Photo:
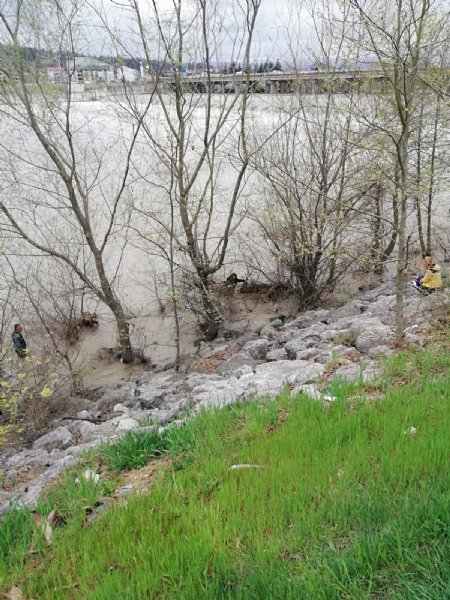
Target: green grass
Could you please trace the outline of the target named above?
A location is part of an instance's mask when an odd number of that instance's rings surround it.
[[[177,458],[176,464],[182,467],[189,460],[197,442],[197,431],[199,422],[195,420],[182,427],[174,426],[168,428],[160,433],[157,425],[147,430],[130,431],[116,443],[103,445],[100,451],[110,470],[116,472],[143,467],[153,458],[158,458],[164,455],[170,455]]]
[[[450,428],[450,357],[444,336],[442,345],[388,359],[384,378],[375,385],[333,383],[330,392],[338,399],[326,411],[320,403],[301,397],[293,399],[286,395],[268,402],[250,402],[215,412],[203,413],[186,426],[159,437],[128,437],[119,448],[102,450],[112,473],[123,468],[126,453],[131,461],[142,455],[171,454],[179,457],[175,467],[159,475],[148,495],[128,499],[126,506],[114,506],[89,526],[84,521],[85,508],[109,490],[99,490],[90,482],[75,487],[67,476],[43,503],[46,508],[61,506],[67,525],[56,530],[51,548],[46,548],[26,513],[10,514],[0,528],[0,550],[5,562],[0,572],[6,589],[17,584],[28,597],[47,599],[135,600],[148,598],[182,600],[265,600],[404,599],[441,600],[450,597],[450,482],[448,471]],[[228,470],[235,463],[260,464],[261,469]],[[403,433],[413,425],[418,430],[415,436]],[[113,485],[106,476],[103,486]],[[31,544],[35,553],[27,554]]]

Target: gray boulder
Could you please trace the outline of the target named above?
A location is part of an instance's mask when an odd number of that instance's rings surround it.
[[[215,374],[211,374],[191,373],[185,380],[183,384],[179,387],[179,392],[184,393],[188,393],[193,391],[197,387],[202,385],[213,381],[222,379],[219,375]]]
[[[248,365],[253,368],[259,364],[258,360],[252,357],[250,353],[242,350],[238,353],[232,356],[219,365],[216,369],[217,373],[221,374],[229,372],[233,372],[238,369],[244,365]]]
[[[213,357],[218,354],[227,351],[229,348],[229,344],[226,342],[220,345],[215,345],[212,351],[208,352],[209,353],[205,356],[208,357]]]
[[[173,420],[178,413],[180,408],[176,408],[168,409],[157,409],[150,411],[149,417],[156,422],[161,425]]]
[[[324,364],[326,364],[337,359],[343,358],[344,359],[353,358],[354,360],[354,355],[360,356],[359,352],[353,347],[346,346],[342,345],[338,345],[328,348],[322,351],[316,356],[315,361]]]
[[[423,345],[423,341],[421,337],[418,335],[411,333],[409,333],[404,336],[405,341],[412,344]]]
[[[353,363],[349,363],[337,369],[334,373],[333,377],[337,379],[342,379],[346,381],[358,381],[362,376],[362,368],[359,364]]]
[[[306,349],[314,348],[321,342],[319,335],[308,334],[294,339],[286,343],[285,347],[288,357],[292,359],[297,359],[297,354]]]
[[[277,330],[281,328],[283,326],[283,322],[280,318],[276,318],[272,320],[271,320],[269,324],[270,326],[271,327]]]
[[[365,383],[372,381],[378,375],[379,371],[374,362],[367,362],[361,365],[354,363],[350,363],[341,367],[335,371],[334,378],[337,378],[352,382],[361,380]]]
[[[297,330],[293,329],[287,329],[289,330],[285,330],[277,340],[278,344],[284,344],[292,340],[298,335]]]
[[[353,324],[355,320],[353,317],[343,317],[338,319],[332,323],[332,329],[341,332],[344,330],[350,329]]]
[[[314,358],[318,355],[319,355],[320,351],[318,348],[312,347],[310,348],[304,349],[297,352],[295,358],[298,360],[309,360]]]
[[[390,312],[394,311],[395,307],[395,295],[390,295],[386,296],[382,296],[378,297],[376,301],[370,304],[366,312],[369,315],[378,316],[382,316],[386,315]]]
[[[127,413],[129,412],[129,408],[120,403],[117,403],[113,408],[113,413],[124,414],[122,413]]]
[[[266,358],[267,361],[275,361],[287,359],[287,354],[285,348],[278,348],[280,349],[275,349],[268,352]]]
[[[244,365],[233,371],[233,376],[234,376],[238,379],[243,376],[246,375],[253,374],[253,368],[249,365]]]
[[[293,388],[291,392],[291,396],[296,396],[303,393],[309,397],[314,400],[322,400],[322,395],[317,385],[313,384],[301,384],[303,385],[298,385],[294,388]]]
[[[235,345],[239,348],[241,348],[250,341],[253,341],[259,339],[259,337],[257,333],[249,331],[250,332],[246,332],[238,337],[233,343]]]
[[[289,375],[288,382],[292,384],[301,385],[309,383],[318,379],[324,374],[325,368],[322,364],[318,363],[311,363],[306,367],[295,374]]]
[[[252,374],[245,375],[238,379],[234,377],[212,382],[199,386],[192,391],[192,397],[196,404],[195,410],[198,411],[201,409],[212,407],[220,407],[230,404],[243,397],[247,384],[242,382],[247,378],[255,376]]]
[[[91,411],[85,410],[81,410],[76,414],[76,418],[81,419],[92,419],[94,418]]]
[[[13,455],[6,459],[5,464],[7,468],[20,467],[28,467],[32,468],[36,466],[46,465],[50,463],[51,459],[49,454],[46,449],[42,448],[37,449],[27,449]]]
[[[311,364],[306,361],[302,360],[283,360],[262,364],[257,366],[255,370],[256,375],[262,375],[271,377],[275,379],[284,379],[286,382],[288,377],[305,369]]]
[[[72,433],[65,427],[61,426],[35,440],[33,444],[33,449],[44,449],[48,451],[55,449],[65,449],[72,445],[74,442]]]
[[[340,335],[342,334],[342,332],[336,329],[329,329],[320,334],[320,338],[325,341],[331,341],[335,339]]]
[[[312,310],[304,312],[293,320],[283,325],[282,329],[303,329],[308,327],[323,320],[327,320],[330,314],[330,311],[326,309],[319,309],[317,310]]]
[[[260,360],[265,359],[267,354],[268,348],[268,343],[266,339],[262,338],[257,340],[248,342],[241,350],[245,352],[248,352],[253,359]]]
[[[186,381],[180,378],[179,376],[169,372],[158,374],[145,380],[140,383],[136,391],[135,398],[140,402],[142,407],[146,409],[151,409],[158,408],[167,397],[175,394]]]
[[[261,337],[268,338],[266,339],[272,340],[276,338],[278,334],[277,330],[270,324],[268,325],[266,325],[261,329],[260,333]]]
[[[365,317],[355,318],[349,328],[341,331],[341,335],[347,335],[351,338],[354,338],[354,346],[362,353],[368,353],[371,348],[382,345],[387,345],[388,342],[393,339],[393,332],[391,328],[383,323],[376,317]]]
[[[365,354],[369,353],[372,348],[386,345],[385,343],[392,339],[392,333],[389,327],[383,326],[384,327],[370,329],[358,335],[355,341],[355,346],[361,353]]]
[[[128,431],[136,429],[139,427],[139,424],[135,419],[128,417],[125,418],[120,420],[118,424],[117,425],[117,430],[120,431]]]
[[[330,323],[346,317],[354,317],[362,314],[367,308],[369,302],[362,301],[358,299],[354,299],[337,309],[331,310],[328,319]]]
[[[135,401],[135,392],[136,388],[134,384],[128,381],[105,390],[97,401],[97,407],[99,410],[106,411],[110,410],[118,403],[128,404]]]
[[[99,434],[100,436],[100,431],[99,426],[95,424],[88,421],[80,421],[70,428],[73,432],[73,433],[77,432],[80,436],[82,442],[86,442],[94,440]]]
[[[389,356],[390,355],[394,353],[394,349],[390,347],[385,345],[381,345],[372,348],[367,352],[368,356],[373,357]]]

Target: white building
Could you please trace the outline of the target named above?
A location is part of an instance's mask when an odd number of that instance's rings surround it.
[[[114,77],[114,68],[108,64],[91,57],[76,57],[67,60],[67,70],[72,81],[76,83],[110,82]]]
[[[141,75],[140,71],[126,66],[122,65],[120,66],[114,66],[114,78],[116,81],[135,82],[141,79]]]

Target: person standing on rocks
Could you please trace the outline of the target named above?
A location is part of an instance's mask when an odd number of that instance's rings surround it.
[[[23,328],[20,323],[14,325],[14,330],[11,335],[15,351],[17,355],[21,358],[25,358],[27,354],[27,344],[22,334]]]

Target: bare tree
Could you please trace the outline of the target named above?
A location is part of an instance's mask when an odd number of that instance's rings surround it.
[[[0,210],[11,234],[18,235],[38,252],[65,262],[81,280],[114,313],[123,360],[128,363],[133,359],[127,314],[115,285],[115,281],[123,256],[125,217],[122,210],[122,202],[128,191],[128,183],[131,173],[131,159],[142,120],[135,123],[134,132],[110,106],[101,117],[108,125],[117,121],[117,132],[112,139],[100,141],[94,130],[90,116],[77,109],[73,100],[74,83],[69,69],[63,95],[47,84],[45,69],[41,67],[41,56],[25,53],[25,46],[32,46],[37,53],[42,48],[62,62],[69,56],[75,56],[80,37],[79,22],[88,19],[85,3],[25,3],[4,1],[0,8],[2,31],[0,92],[1,96],[3,168],[4,178],[0,192]],[[112,247],[115,251],[115,264],[108,264]],[[84,261],[80,262],[79,245],[84,247]]]
[[[352,110],[358,90],[357,86],[347,85],[344,96],[337,65],[345,64],[349,61],[344,43],[348,17],[326,2],[312,3],[291,3],[287,14],[286,39],[290,52],[291,68],[297,71],[299,84],[291,96],[274,103],[274,109],[280,116],[271,127],[267,143],[257,135],[253,141],[255,148],[252,166],[262,175],[265,203],[253,207],[252,214],[262,233],[262,243],[272,255],[274,274],[285,273],[302,306],[313,306],[324,292],[331,290],[349,266],[354,264],[358,247],[360,253],[362,216],[355,211],[363,205],[367,186],[362,180],[366,157],[361,158],[359,125]],[[302,84],[301,64],[306,55],[311,62],[322,66],[320,90],[306,89]],[[303,48],[299,43],[302,18],[307,15],[314,31],[309,40],[313,49]]]
[[[359,36],[354,40],[366,52],[367,58],[374,57],[385,78],[393,109],[389,133],[389,137],[395,151],[395,163],[398,169],[395,194],[398,199],[398,220],[396,286],[396,337],[400,343],[404,332],[404,293],[408,256],[408,236],[407,223],[413,197],[412,190],[413,171],[411,161],[413,129],[419,105],[417,98],[424,72],[432,60],[435,50],[443,41],[446,35],[444,14],[439,4],[425,0],[398,0],[391,2],[382,3],[371,0],[348,0],[347,4],[351,7],[358,20],[356,27]]]
[[[158,45],[155,49],[138,2],[132,0],[131,6],[139,31],[142,45],[156,89],[162,120],[160,132],[156,131],[151,119],[142,119],[142,128],[151,147],[158,157],[164,181],[172,181],[173,185],[165,187],[167,201],[162,204],[176,209],[176,215],[170,212],[164,222],[156,217],[165,235],[175,239],[175,247],[185,255],[191,266],[193,283],[200,292],[203,306],[203,334],[209,340],[216,338],[221,317],[210,291],[211,276],[223,266],[231,236],[236,226],[236,207],[245,184],[249,161],[246,137],[246,122],[250,89],[249,82],[250,55],[260,0],[235,0],[227,5],[217,1],[195,0],[175,0],[170,14],[163,13],[156,2],[151,3]],[[242,62],[244,73],[234,75],[234,89],[217,95],[212,71],[222,59],[226,51],[231,62]],[[158,55],[161,63],[168,65],[169,71],[164,80],[152,65],[153,55]],[[194,88],[184,73],[188,68],[204,77]],[[151,203],[141,208],[150,219],[155,219],[154,198]],[[220,175],[226,164],[234,172],[223,186]],[[139,106],[135,103],[132,109],[141,120]],[[230,166],[230,154],[235,158]]]

